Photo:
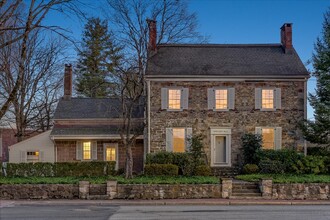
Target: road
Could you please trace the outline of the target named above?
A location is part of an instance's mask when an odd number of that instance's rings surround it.
[[[153,219],[162,220],[168,219],[173,220],[185,220],[204,219],[213,220],[217,219],[243,220],[256,219],[269,220],[273,219],[286,220],[330,220],[330,205],[311,205],[307,206],[299,205],[295,206],[271,205],[258,206],[254,205],[244,206],[202,206],[196,205],[190,206],[186,205],[182,206],[178,205],[174,206],[121,206],[102,204],[67,204],[63,205],[57,204],[49,204],[45,205],[40,202],[40,204],[21,204],[17,205],[13,204],[0,208],[0,220],[15,219],[32,219],[36,220],[43,219],[51,220],[56,219],[83,219],[104,220],[108,219],[113,220],[128,220],[132,219],[137,220],[149,220]]]

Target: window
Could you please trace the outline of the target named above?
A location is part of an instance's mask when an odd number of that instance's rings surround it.
[[[208,109],[210,109],[214,111],[227,111],[235,108],[235,88],[208,88],[207,92],[208,102]]]
[[[106,161],[116,161],[116,147],[114,146],[107,146],[106,149]]]
[[[228,98],[227,89],[219,89],[215,90],[215,108],[218,109],[227,109],[228,107]]]
[[[183,128],[173,128],[173,152],[185,152],[185,129]]]
[[[90,160],[91,158],[91,142],[83,142],[83,160]]]
[[[163,109],[169,111],[181,111],[185,109],[188,109],[189,89],[187,88],[180,88],[174,87],[176,88],[161,88],[161,109]]]
[[[33,162],[31,163],[35,162],[39,162],[39,151],[30,151],[26,152],[27,156],[26,158],[26,162]]]
[[[171,109],[180,109],[181,107],[181,90],[179,89],[169,89],[168,92],[168,108]]]
[[[282,147],[282,128],[280,127],[256,127],[256,134],[262,135],[262,148],[265,149],[281,149]]]
[[[274,128],[263,128],[262,131],[263,148],[264,149],[274,149],[275,147],[275,132]]]
[[[190,139],[192,135],[192,128],[166,128],[166,151],[171,152],[184,152],[187,150],[189,150],[190,144]]]
[[[265,109],[273,109],[274,107],[274,90],[268,89],[262,89],[262,108]]]

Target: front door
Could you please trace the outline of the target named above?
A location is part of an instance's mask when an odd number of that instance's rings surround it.
[[[231,157],[230,159],[231,153],[231,145],[230,147],[231,141],[231,129],[212,129],[211,132],[211,165],[215,167],[218,166],[231,166]]]

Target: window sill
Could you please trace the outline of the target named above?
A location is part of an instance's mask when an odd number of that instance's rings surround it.
[[[262,111],[276,111],[276,109],[275,108],[269,109],[262,108],[262,109],[259,110]]]
[[[231,167],[231,164],[229,163],[227,164],[212,164],[211,167]]]
[[[170,112],[180,112],[184,110],[182,109],[168,109],[165,111]]]
[[[213,109],[214,112],[229,112],[230,109]]]

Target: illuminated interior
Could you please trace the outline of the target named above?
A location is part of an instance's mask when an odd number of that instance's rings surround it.
[[[225,90],[215,90],[215,105],[216,109],[227,109],[228,105],[228,101],[227,98],[228,96],[226,88]]]
[[[173,152],[185,152],[185,129],[183,128],[173,128]]]
[[[90,160],[91,158],[91,142],[83,142],[83,159],[86,160]]]
[[[263,148],[264,149],[274,149],[274,144],[275,146],[274,142],[275,132],[273,128],[264,128],[266,129],[262,129]]]
[[[106,150],[106,160],[109,161],[116,161],[116,148],[114,147],[107,147]]]
[[[168,97],[169,102],[168,105],[169,109],[180,109],[181,105],[181,90],[177,89],[173,90],[175,89],[169,89],[168,92],[169,92]]]
[[[274,108],[274,90],[262,90],[262,108],[270,109]]]
[[[27,162],[39,162],[39,151],[28,151],[27,154],[27,159],[26,157]]]

